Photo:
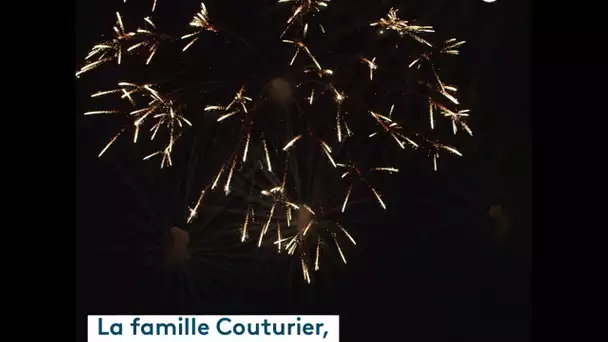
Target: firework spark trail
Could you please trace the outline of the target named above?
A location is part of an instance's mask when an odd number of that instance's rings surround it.
[[[270,160],[270,156],[266,141],[265,139],[262,139],[263,143],[265,158],[267,169],[268,171],[272,173],[272,165]]]
[[[362,57],[361,56],[361,60],[362,62],[367,64],[369,69],[370,80],[373,80],[373,76],[374,72],[378,67],[379,66],[375,63],[376,57],[375,57],[370,60],[366,58]]]
[[[198,199],[195,204],[193,208],[188,208],[189,210],[189,215],[187,219],[187,223],[189,223],[197,216],[199,207],[204,196],[206,191],[206,189],[203,189],[200,194]]]
[[[173,151],[174,144],[181,135],[174,136],[172,130],[170,139],[168,143],[165,147],[160,150],[149,155],[143,158],[143,160],[148,160],[155,156],[160,155],[162,156],[160,168],[164,168],[166,166],[172,166],[173,164],[171,156]]]
[[[459,47],[466,43],[465,41],[460,41],[455,38],[452,38],[445,41],[443,46],[438,50],[438,54],[447,55],[459,55]],[[422,54],[411,62],[409,65],[410,68],[415,67],[420,68],[424,60],[425,61],[432,64],[431,58],[435,55],[433,52],[427,52]]]
[[[432,26],[422,26],[410,24],[410,22],[400,19],[397,15],[398,9],[391,8],[389,12],[385,18],[381,18],[379,21],[371,23],[370,26],[378,26],[382,29],[381,33],[385,30],[389,30],[396,31],[400,36],[407,35],[417,41],[430,47],[433,45],[427,41],[420,36],[421,33],[431,33],[435,32]]]
[[[322,9],[327,7],[331,0],[278,0],[278,3],[294,3],[292,11],[292,15],[288,18],[286,27],[281,34],[280,37],[283,37],[286,33],[292,26],[297,18],[303,18],[309,14],[319,13]],[[306,36],[308,28],[308,23],[304,23],[302,32],[302,36]],[[319,25],[319,27],[324,34],[325,30],[323,26]]]
[[[376,121],[380,125],[384,132],[388,133],[397,143],[401,149],[405,149],[405,144],[406,142],[415,148],[419,148],[419,145],[413,141],[410,137],[406,135],[404,131],[402,126],[391,118],[394,109],[394,105],[392,105],[388,115],[384,115],[371,111],[370,110],[370,114]],[[372,137],[378,133],[373,133],[369,136]]]
[[[201,2],[201,9],[194,17],[190,23],[190,26],[195,28],[195,31],[185,35],[180,38],[189,41],[182,51],[185,51],[200,38],[201,33],[206,31],[215,32],[219,32],[211,22],[205,5],[205,4]]]
[[[438,160],[440,156],[440,151],[446,151],[450,153],[458,156],[462,156],[462,153],[455,148],[429,139],[424,137],[421,137],[425,144],[431,147],[428,150],[429,155],[431,155],[433,160],[433,170],[438,172]]]
[[[288,40],[284,39],[283,42],[286,43],[294,45],[296,48],[296,50],[289,64],[289,65],[293,65],[294,62],[300,51],[304,50],[314,64],[317,70],[320,71],[324,70],[319,63],[308,47],[307,45],[300,41]],[[331,74],[331,71],[329,71],[329,74]]]
[[[354,181],[357,180],[364,184],[373,194],[377,201],[384,210],[386,210],[386,205],[376,188],[372,186],[370,182],[362,174],[361,170],[357,167],[351,163],[345,164],[339,163],[336,167],[343,168],[347,171],[342,172],[341,178],[345,178],[350,177],[351,181],[345,196],[341,209],[342,213],[346,212],[347,207],[354,185]],[[376,167],[369,170],[370,171],[379,171],[391,173],[395,173],[399,171],[396,167]]]
[[[447,108],[439,103],[429,100],[429,108],[430,112],[431,128],[434,129],[434,109],[438,109],[443,116],[451,119],[453,133],[456,134],[459,126],[466,131],[469,135],[473,135],[472,131],[464,119],[469,116],[470,110],[466,109],[454,111]]]
[[[190,223],[198,216],[202,201],[205,195],[214,190],[218,187],[219,183],[228,163],[231,165],[229,173],[224,189],[224,194],[229,194],[231,187],[232,173],[234,173],[234,168],[236,165],[236,158],[231,158],[228,162],[224,163],[216,174],[214,178],[212,183],[206,186],[201,190],[198,198],[193,207],[188,207],[188,215],[186,219],[186,223]],[[246,232],[246,224],[244,228]]]
[[[219,122],[231,117],[242,112],[244,113],[248,113],[247,103],[252,101],[251,97],[244,96],[245,86],[242,86],[236,94],[233,99],[229,104],[225,106],[219,105],[211,105],[206,107],[204,111],[221,111],[224,113],[216,120]],[[240,108],[232,108],[236,106],[240,106]]]
[[[148,57],[146,60],[146,64],[150,64],[151,60],[155,55],[157,53],[158,49],[163,42],[172,39],[167,35],[159,34],[155,32],[156,26],[150,17],[145,17],[144,22],[150,27],[144,28],[138,28],[133,36],[131,40],[136,41],[136,43],[127,48],[126,52],[130,52],[142,47],[148,49]]]

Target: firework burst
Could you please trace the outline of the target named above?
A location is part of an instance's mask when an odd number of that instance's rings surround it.
[[[315,0],[278,0],[279,4],[291,5],[291,12],[284,17],[268,18],[246,12],[244,19],[265,21],[233,28],[217,17],[214,21],[203,2],[183,32],[164,33],[150,17],[144,17],[144,27],[131,32],[125,29],[122,18],[118,12],[113,38],[92,48],[77,76],[113,61],[118,68],[125,55],[142,55],[148,81],[142,82],[120,82],[117,89],[95,92],[92,97],[115,95],[132,109],[101,109],[85,113],[125,117],[130,121],[101,150],[100,157],[128,129],[133,131],[133,142],[138,142],[143,133],[153,140],[162,135],[163,147],[143,158],[160,157],[161,168],[173,165],[172,155],[179,137],[188,134],[201,134],[200,125],[206,125],[204,139],[217,139],[221,147],[214,152],[221,155],[220,167],[208,166],[214,174],[192,200],[185,220],[189,224],[195,222],[210,192],[220,189],[229,198],[239,198],[245,207],[240,215],[243,219],[238,238],[244,242],[255,240],[258,246],[269,245],[281,252],[296,256],[306,281],[311,282],[310,272],[319,269],[322,252],[333,245],[339,259],[346,263],[342,240],[355,244],[342,220],[355,196],[373,199],[383,210],[390,206],[373,181],[377,173],[398,173],[396,166],[370,166],[364,161],[355,163],[350,156],[365,160],[356,146],[371,146],[373,137],[384,135],[388,140],[379,149],[396,148],[400,152],[420,151],[430,156],[435,171],[440,153],[461,156],[461,152],[443,141],[437,121],[449,121],[453,135],[461,131],[473,135],[467,120],[471,111],[461,108],[456,87],[445,82],[440,72],[438,58],[457,55],[464,42],[451,37],[439,44],[431,43],[435,27],[399,18],[397,8],[390,8],[385,16],[379,19],[366,18],[361,26],[382,35],[354,33],[332,36],[321,34],[307,35],[309,25],[317,25],[324,34],[325,28],[312,19],[313,15],[324,16],[335,2]],[[155,81],[154,64],[178,68],[175,79],[164,82]],[[400,48],[399,44],[370,49],[372,39],[395,39],[408,49]],[[152,63],[153,58],[162,47],[164,63]],[[413,99],[429,110],[410,110]],[[227,8],[225,15],[239,15]],[[213,8],[213,14],[221,12],[220,8]],[[218,87],[209,87],[209,82],[215,82]],[[158,8],[155,0],[152,9]]]
[[[234,194],[242,199],[245,207],[239,236],[242,242],[250,242],[259,247],[268,247],[275,249],[277,253],[291,256],[301,270],[302,278],[309,284],[312,280],[312,273],[320,270],[322,264],[329,263],[327,258],[334,256],[343,263],[347,263],[346,245],[356,245],[353,234],[347,230],[346,218],[341,210],[335,191],[335,187],[344,188],[344,184],[339,177],[327,177],[329,173],[338,173],[335,166],[322,159],[323,149],[318,150],[292,151],[283,158],[277,157],[278,164],[284,166],[272,172],[265,167],[262,162],[252,165],[250,172],[236,180],[239,191]]]

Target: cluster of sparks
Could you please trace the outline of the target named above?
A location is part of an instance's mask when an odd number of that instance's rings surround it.
[[[295,194],[288,191],[288,170],[284,169],[281,182],[271,181],[272,185],[267,188],[257,189],[259,196],[248,205],[240,231],[240,237],[242,242],[252,239],[259,248],[268,242],[275,247],[277,252],[297,256],[300,261],[301,268],[304,280],[311,282],[310,270],[318,271],[320,269],[322,252],[326,246],[333,246],[342,263],[348,263],[343,247],[344,241],[356,246],[355,239],[338,220],[330,218],[327,214],[335,210],[323,207],[323,202],[308,203],[297,200]],[[276,179],[274,173],[267,172],[271,179]]]
[[[143,20],[148,28],[139,28],[134,31],[126,31],[121,15],[118,11],[116,14],[117,21],[113,29],[113,38],[95,45],[93,47],[89,53],[85,58],[85,64],[76,74],[77,77],[86,72],[97,68],[106,63],[115,62],[120,65],[124,55],[131,54],[142,48],[147,49],[148,54],[146,58],[146,64],[150,64],[159,47],[164,41],[170,38],[165,35],[154,33],[156,26],[150,17],[145,17]]]
[[[327,7],[331,0],[279,0],[278,3],[293,3],[294,5],[292,10],[292,14],[287,21],[286,27],[280,36],[283,37],[286,33],[294,24],[299,17],[304,22],[302,30],[302,35],[305,36],[308,30],[308,23],[305,22],[305,18],[311,14],[320,12],[323,8]],[[326,32],[323,26],[319,26],[322,32]]]
[[[324,67],[322,61],[314,55],[306,38],[309,17],[320,12],[330,4],[330,0],[278,0],[292,5],[292,10],[278,39],[296,49],[288,63],[292,68],[300,55],[307,59],[308,65],[301,72],[318,76],[320,87],[313,87],[305,100],[311,107],[316,98],[330,92],[336,108],[332,113],[332,120],[335,124],[335,143],[316,136],[314,130],[309,127],[307,134],[283,135],[271,141],[283,141],[279,147],[261,134],[255,137],[252,128],[256,123],[256,97],[248,94],[247,84],[243,85],[232,95],[232,99],[221,104],[206,105],[202,113],[192,115],[206,115],[217,113],[216,121],[220,122],[239,117],[234,121],[247,128],[242,130],[242,144],[223,164],[213,179],[190,208],[187,223],[194,221],[202,206],[205,195],[219,187],[223,178],[225,195],[230,195],[232,188],[232,182],[244,163],[259,163],[267,174],[276,175],[272,164],[279,164],[273,159],[276,154],[288,155],[302,138],[312,137],[332,168],[342,171],[341,182],[348,181],[340,213],[345,215],[354,189],[361,184],[384,210],[387,206],[380,193],[368,180],[368,173],[380,172],[395,173],[400,170],[391,166],[362,169],[349,160],[342,162],[334,154],[332,147],[355,135],[351,130],[341,109],[348,96],[336,87],[333,80],[337,76],[335,71]],[[301,203],[290,198],[286,191],[287,167],[280,183],[258,192],[258,201],[247,206],[239,237],[244,243],[252,234],[252,226],[258,226],[257,246],[262,246],[265,239],[270,239],[279,252],[284,251],[299,258],[304,279],[310,283],[310,269],[319,270],[321,251],[324,245],[334,245],[342,261],[347,262],[338,237],[345,238],[355,245],[353,237],[338,221],[325,219],[322,208],[316,208],[310,203]],[[157,85],[120,82],[117,89],[96,92],[90,96],[95,98],[106,95],[117,95],[132,106],[130,110],[110,109],[87,112],[86,115],[105,114],[115,115],[124,114],[130,121],[107,144],[98,156],[102,156],[129,126],[133,131],[133,142],[137,142],[142,132],[148,133],[151,141],[163,130],[167,139],[162,148],[143,159],[161,156],[161,168],[173,165],[171,155],[177,140],[192,123],[185,117],[182,104],[174,100],[170,93],[164,93]],[[434,47],[423,35],[435,32],[432,26],[419,25],[399,18],[397,9],[391,8],[386,16],[369,24],[382,32],[394,31],[401,37],[409,37],[432,50],[415,57],[407,66],[418,69],[427,68],[433,76],[431,82],[420,82],[433,92],[427,97],[430,129],[435,130],[437,116],[450,119],[454,135],[461,129],[473,135],[466,121],[470,113],[468,109],[453,109],[460,104],[456,96],[457,88],[446,84],[441,79],[434,60],[440,55],[458,55],[458,48],[465,43],[454,38],[446,40],[441,48]],[[149,64],[160,46],[166,41],[184,42],[180,46],[183,54],[196,42],[204,42],[207,33],[223,34],[211,20],[205,4],[201,4],[201,9],[190,22],[191,31],[177,39],[156,33],[156,26],[150,17],[143,18],[147,26],[131,32],[126,30],[119,12],[112,39],[95,45],[85,59],[85,65],[75,74],[79,76],[109,62],[121,63],[125,56],[141,49],[146,49],[145,63]],[[460,152],[453,147],[428,139],[394,117],[395,105],[391,105],[388,114],[368,109],[366,115],[375,130],[367,136],[386,135],[402,149],[426,149],[432,158],[434,171],[441,151],[461,156]],[[360,64],[368,69],[369,82],[375,82],[374,76],[381,70],[382,57],[360,57]],[[293,39],[282,39],[295,24],[301,29]],[[153,13],[158,4],[154,0],[152,7]],[[276,84],[288,83],[280,79]],[[438,100],[436,94],[447,101]],[[326,28],[319,26],[324,34]]]
[[[206,31],[213,32],[217,32],[217,29],[211,24],[205,4],[201,2],[201,9],[194,17],[190,23],[190,26],[194,28],[194,32],[192,32],[181,37],[181,39],[190,41],[185,45],[182,51],[185,51],[200,38],[201,33]]]
[[[191,122],[184,117],[180,110],[178,105],[174,101],[163,95],[152,85],[148,84],[144,85],[139,85],[125,82],[121,82],[118,89],[97,92],[91,95],[93,97],[98,97],[111,94],[121,94],[121,98],[130,102],[136,108],[127,114],[132,120],[133,134],[133,142],[136,143],[140,134],[140,130],[147,122],[152,122],[150,130],[150,140],[154,140],[161,128],[165,127],[168,132],[168,140],[164,148],[149,155],[143,159],[146,160],[158,155],[162,155],[161,168],[172,165],[171,154],[175,143],[180,136],[183,128],[187,126],[192,126]],[[119,113],[119,110],[97,110],[84,113],[86,115],[113,114]],[[124,127],[119,133],[115,135],[103,149],[98,156],[102,156],[124,131]],[[137,107],[136,95],[139,95],[148,100],[146,107],[138,108]]]
[[[424,44],[430,47],[432,47],[431,43],[421,37],[420,33],[431,33],[435,32],[432,26],[420,26],[401,19],[397,16],[398,9],[391,8],[389,12],[385,18],[381,18],[379,21],[371,23],[370,26],[378,26],[382,29],[381,33],[384,33],[384,30],[390,30],[395,31],[402,36],[407,35],[419,42]]]

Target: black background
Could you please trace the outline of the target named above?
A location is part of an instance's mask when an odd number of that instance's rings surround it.
[[[402,9],[400,15],[407,18],[405,7],[442,23],[457,36],[467,41],[460,58],[467,97],[472,104],[474,137],[464,151],[465,156],[452,165],[447,165],[439,175],[423,174],[418,181],[406,180],[394,185],[389,214],[360,244],[346,266],[310,287],[284,269],[260,272],[246,272],[254,262],[246,260],[239,266],[223,261],[228,280],[214,280],[214,268],[203,268],[196,277],[205,279],[192,296],[188,283],[173,272],[154,265],[157,260],[151,250],[162,244],[165,233],[162,229],[174,224],[173,207],[180,207],[166,187],[154,186],[147,168],[138,166],[125,151],[99,159],[95,158],[110,132],[81,116],[88,103],[82,99],[90,89],[77,90],[77,299],[79,308],[88,313],[270,313],[340,313],[343,340],[394,338],[415,341],[525,341],[530,335],[531,215],[530,79],[529,75],[530,35],[529,8],[521,1],[500,0],[490,4],[477,0],[409,2],[406,7],[395,1],[372,1],[372,5],[387,10],[393,4]],[[119,0],[78,2],[76,22],[76,59],[80,61],[93,42],[114,23],[113,14],[123,3]],[[488,216],[488,206],[501,203],[513,221],[507,237],[498,238],[494,225]],[[171,18],[171,5],[160,0],[155,16]],[[141,8],[148,8],[147,1],[129,0]],[[330,6],[344,6],[345,1],[336,0]],[[133,214],[138,212],[155,213],[146,215]]]

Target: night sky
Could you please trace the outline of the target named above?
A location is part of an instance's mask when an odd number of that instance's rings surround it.
[[[473,114],[470,123],[475,135],[462,146],[463,156],[444,163],[437,174],[419,160],[404,177],[394,177],[386,215],[370,210],[360,224],[366,227],[359,235],[357,248],[349,250],[349,264],[336,266],[309,285],[302,282],[300,269],[278,258],[266,258],[241,246],[228,232],[204,236],[204,246],[222,246],[210,261],[190,269],[190,282],[176,269],[163,266],[161,252],[171,226],[180,224],[185,209],[197,195],[189,191],[204,163],[191,157],[210,149],[203,142],[182,152],[180,172],[167,172],[140,160],[141,150],[125,143],[100,158],[96,157],[114,131],[107,121],[81,115],[93,106],[87,94],[107,87],[121,74],[110,72],[103,77],[78,81],[76,98],[77,148],[76,218],[77,224],[77,305],[80,312],[92,314],[219,314],[223,313],[278,314],[340,314],[342,340],[467,341],[530,341],[531,319],[531,161],[529,47],[530,26],[529,9],[524,1],[502,0],[489,4],[479,0],[417,0],[405,1],[352,1],[353,9],[335,10],[335,19],[355,24],[359,14],[370,8],[383,15],[394,5],[403,19],[414,16],[467,41],[457,59],[461,66],[454,73]],[[108,34],[115,21],[114,13],[120,9],[126,19],[144,17],[127,13],[147,13],[153,0],[129,0],[131,11],[122,12],[122,0],[78,1],[76,24],[76,68],[101,34]],[[275,9],[274,1],[229,1],[213,7],[237,33],[255,29],[250,17],[284,15],[289,11]],[[153,18],[169,27],[183,28],[198,7],[197,1],[180,1],[179,11],[167,0],[160,0]],[[488,214],[488,208],[499,203],[511,220],[508,230],[503,232]],[[330,6],[344,7],[345,0],[334,0]]]

